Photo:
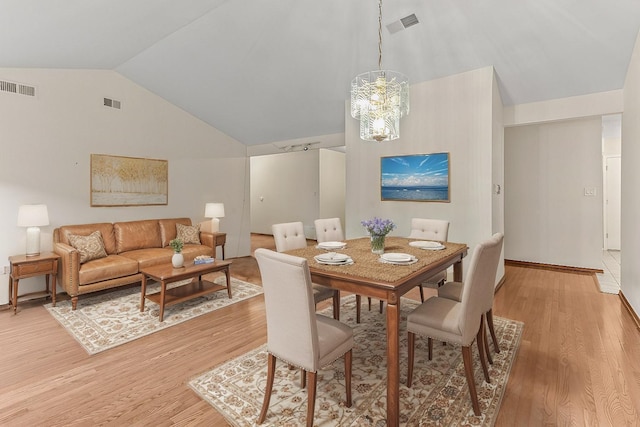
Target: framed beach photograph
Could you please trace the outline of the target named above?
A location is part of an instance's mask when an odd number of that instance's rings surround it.
[[[381,157],[381,201],[411,201],[434,202],[450,202],[450,195],[449,178],[450,174],[449,153],[434,153],[427,154]]]
[[[91,154],[91,206],[97,207],[102,206],[129,206],[168,205],[168,161],[164,160],[126,157],[97,154]]]

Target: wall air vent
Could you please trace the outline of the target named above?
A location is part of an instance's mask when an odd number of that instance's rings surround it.
[[[31,96],[35,96],[36,92],[36,88],[32,86],[25,85],[13,82],[5,81],[0,80],[0,92],[7,92],[22,95]]]
[[[120,101],[108,98],[104,98],[104,103],[103,105],[108,107],[117,109],[121,109],[121,103]]]

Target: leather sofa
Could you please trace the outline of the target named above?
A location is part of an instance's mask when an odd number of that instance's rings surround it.
[[[177,225],[192,226],[190,218],[172,218],[168,219],[142,220],[125,222],[66,225],[55,229],[53,235],[53,251],[61,256],[58,269],[57,280],[71,298],[73,311],[77,306],[77,302],[80,295],[139,282],[142,278],[141,268],[170,262],[174,251],[167,245],[178,236]],[[186,264],[191,263],[196,256],[203,255],[214,256],[214,235],[200,230],[199,235],[200,243],[185,243],[182,252]],[[72,245],[70,239],[75,243],[79,238],[83,239],[97,234],[103,238],[104,250],[99,257],[82,262],[87,254]]]

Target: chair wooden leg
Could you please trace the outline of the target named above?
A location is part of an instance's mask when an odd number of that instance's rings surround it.
[[[383,311],[384,301],[380,300],[379,305],[379,311],[382,315]]]
[[[411,388],[412,383],[412,379],[414,360],[414,352],[415,338],[415,334],[411,332],[408,332],[408,360],[407,383],[407,388]]]
[[[308,398],[307,419],[306,423],[307,427],[313,427],[314,416],[315,402],[316,396],[317,374],[316,372],[307,372],[309,386],[307,391],[308,393]]]
[[[488,340],[486,336],[484,336],[484,341],[483,339],[484,345],[484,350],[487,359],[490,364],[493,364],[493,359],[489,348],[489,344]],[[486,334],[486,330],[484,333]]]
[[[351,408],[352,404],[352,392],[351,388],[352,368],[352,350],[350,350],[344,355],[345,363],[345,375],[346,397],[346,406]]]
[[[486,339],[486,333],[484,329],[484,323],[481,318],[480,328],[479,328],[476,339],[481,364],[485,379],[486,383],[490,383],[490,379],[485,355]]]
[[[428,338],[428,360],[432,360],[433,345],[433,341],[432,338]]]
[[[306,386],[306,372],[304,369],[300,369],[300,385],[303,390]]]
[[[475,384],[474,378],[472,361],[471,346],[464,346],[462,348],[465,371],[467,381],[471,399],[474,412],[477,417],[481,415]]]
[[[339,320],[340,318],[340,292],[341,291],[338,290],[334,291],[333,302],[333,316],[335,320]]]
[[[500,354],[500,350],[497,338],[495,333],[494,324],[493,320],[492,309],[486,313],[486,319],[487,323],[492,339],[494,346],[495,352]]]
[[[371,311],[372,299],[371,297],[368,297],[368,310]]]
[[[421,302],[424,302],[424,292],[422,284],[421,284],[417,286],[419,287],[419,289]]]
[[[267,370],[267,379],[264,398],[262,408],[258,419],[257,424],[262,424],[265,420],[269,405],[272,390],[274,379],[274,375],[276,363],[276,357],[269,353],[268,355]]]
[[[361,311],[361,297],[360,295],[356,295],[356,321],[359,325],[361,316],[360,317]]]

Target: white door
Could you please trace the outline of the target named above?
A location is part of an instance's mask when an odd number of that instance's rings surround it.
[[[605,243],[605,249],[614,250],[620,250],[620,241],[621,191],[621,157],[608,157],[606,161],[606,218]]]

